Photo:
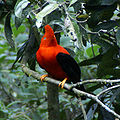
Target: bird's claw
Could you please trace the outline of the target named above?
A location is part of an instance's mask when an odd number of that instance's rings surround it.
[[[48,74],[44,74],[46,75],[42,75],[40,78],[42,83],[44,79],[46,79],[44,78],[48,76]]]
[[[58,86],[60,87],[60,85],[62,89],[63,88],[65,83],[67,79],[66,77],[62,82],[60,82]]]

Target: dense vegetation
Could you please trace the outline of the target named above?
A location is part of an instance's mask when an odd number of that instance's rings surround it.
[[[65,47],[75,59],[78,63],[81,68],[82,74],[82,80],[99,79],[103,79],[116,80],[120,78],[120,56],[119,52],[120,48],[120,5],[119,7],[120,1],[118,0],[2,0],[0,3],[0,71],[0,119],[3,120],[9,119],[12,120],[45,120],[48,118],[47,101],[47,87],[45,82],[42,83],[32,77],[27,75],[22,71],[21,64],[22,62],[24,64],[34,71],[38,71],[41,75],[46,72],[40,68],[36,62],[36,58],[35,54],[38,48],[40,43],[40,39],[44,33],[44,25],[49,24],[54,29],[57,39],[61,46]],[[96,102],[91,99],[82,100],[82,103],[73,95],[68,95],[67,90],[59,89],[59,102],[60,120],[76,120],[85,119],[85,114],[83,119],[83,113],[81,109],[81,103],[84,107],[85,111],[87,115],[87,120],[113,120],[117,117],[110,113],[102,107]],[[107,106],[118,114],[120,114],[120,97],[119,86],[114,89],[112,89],[99,96],[99,99]],[[88,93],[97,94],[106,89],[113,86],[117,86],[119,81],[115,83],[111,84],[111,82],[96,82],[89,84],[85,84],[86,89]]]

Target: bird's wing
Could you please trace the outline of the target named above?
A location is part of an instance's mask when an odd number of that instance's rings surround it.
[[[80,69],[77,63],[70,55],[63,53],[58,53],[56,57],[56,58],[58,62],[62,68],[63,70],[72,81],[74,83],[79,82],[80,81],[81,73]]]

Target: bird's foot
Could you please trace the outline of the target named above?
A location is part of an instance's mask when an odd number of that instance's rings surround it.
[[[42,75],[40,78],[42,83],[43,81],[45,78],[46,77],[48,77],[48,74],[44,74],[46,75]]]
[[[61,82],[60,82],[58,86],[60,87],[60,85],[62,89],[63,88],[65,83],[67,80],[67,78],[66,78]]]

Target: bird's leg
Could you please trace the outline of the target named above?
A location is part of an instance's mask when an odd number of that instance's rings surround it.
[[[60,85],[62,89],[63,88],[65,83],[67,80],[67,78],[66,78],[61,82],[60,82],[58,86],[60,87]]]
[[[47,75],[49,74],[45,74],[40,77],[41,81],[42,83],[44,79],[44,78],[49,76]]]

